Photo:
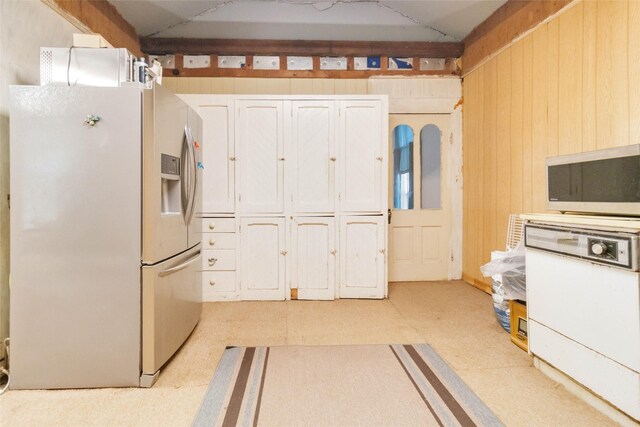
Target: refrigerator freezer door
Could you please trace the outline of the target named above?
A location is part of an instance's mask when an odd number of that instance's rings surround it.
[[[142,376],[152,377],[183,343],[196,325],[200,317],[202,306],[201,301],[202,297],[201,274],[200,270],[201,260],[201,249],[199,243],[195,248],[153,266],[143,266],[142,271],[142,295],[143,303],[142,314],[143,318],[142,335]],[[143,380],[142,385],[151,386]]]
[[[11,92],[11,294],[10,299],[11,387],[15,389],[34,388],[66,388],[138,386],[140,370],[140,245],[141,189],[140,178],[141,92],[138,88],[46,87],[12,87]],[[93,125],[84,122],[88,114],[100,117]]]
[[[185,162],[185,146],[187,122],[187,105],[179,98],[161,86],[155,85],[154,89],[144,90],[143,117],[143,228],[142,262],[146,265],[151,265],[171,257],[189,248],[188,239],[188,227],[185,218],[185,207],[181,201],[188,189],[184,187],[187,174],[191,175],[191,162]]]

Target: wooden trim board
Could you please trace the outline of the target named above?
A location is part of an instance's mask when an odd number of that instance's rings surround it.
[[[142,50],[148,54],[172,54],[176,53],[191,54],[242,55],[342,56],[356,56],[389,55],[404,57],[456,58],[461,56],[463,51],[463,44],[458,42],[394,42],[372,41],[342,41],[308,40],[267,40],[219,39],[177,38],[147,38],[141,38]]]
[[[133,26],[123,18],[113,5],[105,0],[78,1],[70,0],[43,0],[45,4],[51,7],[68,20],[80,28],[85,28],[85,32],[92,32],[100,34],[110,43],[115,47],[122,48],[126,48],[137,56],[141,56],[142,53],[138,36]]]
[[[488,294],[492,294],[490,285],[479,280],[477,280],[470,276],[464,273],[462,275],[462,280],[470,285],[475,287],[484,292]]]

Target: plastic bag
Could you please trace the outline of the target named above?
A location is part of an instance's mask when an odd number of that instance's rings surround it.
[[[501,326],[508,332],[510,332],[510,308],[508,300],[505,299],[505,294],[504,289],[501,283],[494,279],[492,279],[492,292],[493,306],[496,317]]]
[[[491,277],[498,283],[503,299],[508,300],[516,299],[526,301],[526,281],[525,258],[525,251],[524,244],[521,242],[513,249],[506,252],[494,252],[492,255],[492,261],[480,267],[482,273],[484,277]]]

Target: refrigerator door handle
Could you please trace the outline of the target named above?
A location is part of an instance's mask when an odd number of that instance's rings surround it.
[[[188,207],[188,196],[187,177],[189,176],[186,172],[189,163],[187,158],[189,155],[187,127],[185,125],[185,131],[183,139],[183,146],[182,146],[180,179],[181,183],[181,208],[185,225],[187,222],[187,216],[186,218]]]
[[[193,217],[195,209],[197,182],[197,159],[195,149],[195,144],[190,128],[186,127],[185,130],[186,131],[188,148],[190,152],[191,156],[191,160],[190,171],[192,175],[189,180],[189,197],[188,206],[186,214],[185,219],[186,224],[189,225]]]
[[[191,208],[191,212],[189,218],[189,224],[190,224],[195,212],[196,204],[196,199],[198,183],[198,172],[197,155],[195,147],[195,141],[192,135],[192,144],[191,144],[193,163],[193,186]]]
[[[197,260],[201,258],[201,252],[199,251],[191,257],[186,261],[175,266],[169,268],[158,273],[159,277],[164,277],[184,269]]]

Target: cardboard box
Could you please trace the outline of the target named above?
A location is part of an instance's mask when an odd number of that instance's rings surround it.
[[[512,342],[525,351],[528,351],[527,315],[526,304],[518,300],[510,300],[510,333]]]

